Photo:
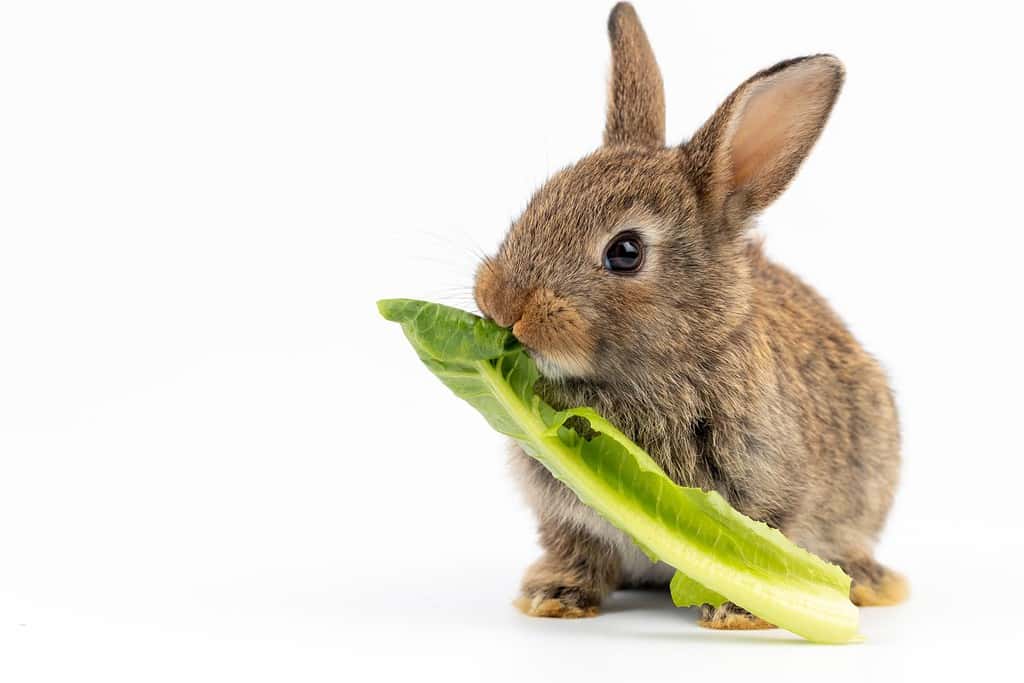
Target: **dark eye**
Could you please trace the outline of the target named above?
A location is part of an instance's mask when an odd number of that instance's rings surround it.
[[[643,244],[637,234],[633,232],[625,232],[616,236],[606,247],[603,262],[604,268],[612,272],[621,273],[629,273],[637,271],[643,263]]]

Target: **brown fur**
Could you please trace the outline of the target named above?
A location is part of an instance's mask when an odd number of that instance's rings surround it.
[[[807,549],[848,568],[855,580],[854,597],[872,603],[901,596],[892,573],[870,558],[890,507],[899,475],[899,433],[895,404],[884,374],[817,292],[765,257],[760,245],[745,234],[755,215],[783,191],[818,137],[840,89],[844,70],[833,56],[817,56],[782,62],[743,83],[687,144],[663,148],[663,98],[656,64],[633,9],[620,3],[610,17],[613,69],[606,146],[561,172],[538,191],[497,252],[478,272],[475,294],[480,311],[513,329],[536,359],[544,375],[537,388],[554,407],[593,406],[649,452],[678,484],[718,490],[738,510],[778,528]],[[635,549],[535,461],[515,449],[512,463],[540,520],[545,557],[528,571],[523,590],[529,613],[562,614],[594,608],[616,585],[643,583],[652,576],[636,562]],[[613,274],[602,267],[603,248],[619,231],[636,230],[646,246],[644,266],[634,275]],[[722,616],[721,623],[735,627],[746,621]]]
[[[593,338],[589,323],[570,301],[556,295],[548,289],[541,288],[533,291],[528,297],[522,314],[512,327],[514,335],[524,344],[532,347],[545,349],[545,353],[561,366],[571,368],[574,374],[590,374],[588,360],[593,354],[592,342]]]

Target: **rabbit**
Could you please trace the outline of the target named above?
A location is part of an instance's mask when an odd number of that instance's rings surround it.
[[[607,21],[613,60],[603,147],[552,177],[532,198],[493,256],[483,259],[475,275],[474,298],[482,315],[512,330],[539,367],[538,393],[556,408],[592,406],[645,449],[677,484],[720,492],[738,511],[778,529],[797,544],[842,567],[852,577],[851,600],[857,605],[886,605],[901,602],[909,593],[906,578],[875,561],[872,551],[893,501],[900,468],[900,437],[896,406],[886,376],[820,295],[790,272],[766,259],[759,241],[748,235],[755,216],[783,192],[818,138],[841,89],[845,69],[835,56],[815,55],[781,62],[744,81],[687,143],[666,147],[663,84],[651,47],[632,5],[620,2]],[[512,443],[511,468],[537,518],[543,556],[527,570],[516,605],[530,616],[572,618],[596,615],[603,600],[617,588],[667,585],[674,569],[648,560],[631,539],[584,505],[542,466]],[[709,628],[740,629],[772,627],[734,604],[703,606],[698,624]]]

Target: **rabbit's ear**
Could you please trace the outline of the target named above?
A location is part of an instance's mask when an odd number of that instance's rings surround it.
[[[694,168],[697,187],[716,207],[728,200],[747,217],[768,206],[786,187],[820,135],[842,85],[845,72],[840,61],[831,55],[818,55],[783,62],[757,74],[736,89],[686,146]]]
[[[643,28],[632,6],[622,1],[614,7],[609,17],[608,26],[612,55],[612,68],[604,142],[606,146],[623,145],[636,145],[651,149],[664,147],[665,127],[665,107],[663,85],[659,69]]]

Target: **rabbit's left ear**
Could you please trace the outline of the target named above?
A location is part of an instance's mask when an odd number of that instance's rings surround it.
[[[604,142],[606,146],[635,145],[650,149],[663,148],[665,139],[665,105],[662,78],[652,50],[642,26],[633,8],[629,3],[621,2],[614,7],[609,17],[608,28],[612,54],[612,69]]]
[[[787,186],[821,133],[841,88],[844,72],[841,62],[831,55],[817,55],[783,62],[757,74],[737,88],[685,147],[692,163],[697,187],[713,206],[720,206],[727,200],[745,215],[756,213],[770,204]]]

